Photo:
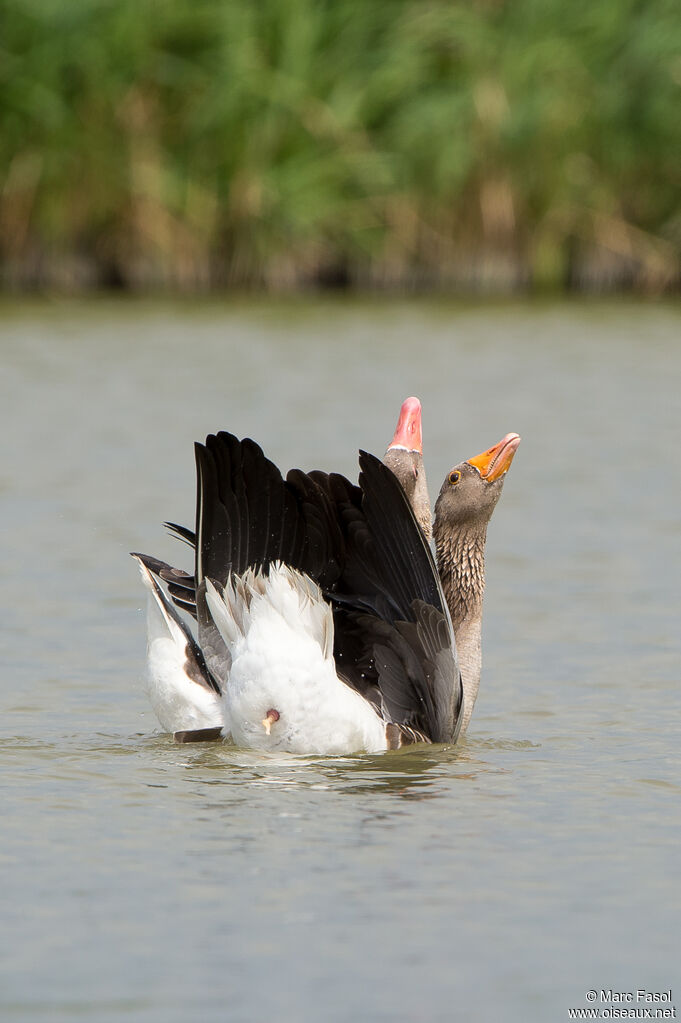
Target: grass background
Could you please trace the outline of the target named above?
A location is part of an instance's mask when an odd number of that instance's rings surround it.
[[[282,291],[328,285],[404,289],[437,288],[476,291],[631,288],[655,292],[678,287],[681,274],[681,4],[667,0],[257,0],[0,0],[0,280],[6,289],[115,287],[190,292],[230,288]]]

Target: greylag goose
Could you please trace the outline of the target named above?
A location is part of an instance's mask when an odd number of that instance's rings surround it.
[[[202,650],[173,604],[196,618],[195,576],[148,555],[134,553],[147,593],[147,669],[144,688],[163,730],[174,732],[180,741],[196,741],[214,737],[214,732],[222,727],[223,721],[219,682],[207,666]],[[422,454],[421,425],[421,406],[418,399],[412,397],[403,401],[395,433],[383,459],[400,481],[427,538],[431,539],[431,515]],[[194,549],[196,538],[193,531],[173,523],[165,523],[172,532]],[[159,582],[166,583],[172,604]],[[204,624],[203,642],[211,625]],[[220,644],[214,631],[209,641]]]
[[[371,455],[360,453],[359,487],[339,475],[291,470],[285,480],[256,444],[221,432],[196,445],[197,499],[195,586],[199,645],[206,667],[221,689],[222,732],[244,747],[302,753],[343,753],[386,750],[415,741],[455,742],[462,713],[462,690],[449,614],[433,557],[402,488],[391,471]]]
[[[461,734],[467,729],[478,693],[481,673],[481,642],[483,597],[485,581],[485,551],[487,526],[501,493],[505,477],[520,441],[518,434],[510,433],[490,449],[452,468],[443,483],[435,508],[434,535],[438,568],[453,626],[465,697]],[[431,540],[431,519],[430,504],[422,453],[421,408],[418,398],[410,397],[403,402],[397,428],[384,460],[400,481],[426,537]]]
[[[506,475],[521,439],[517,433],[509,433],[490,449],[453,467],[445,479],[436,502],[433,529],[438,569],[454,631],[464,691],[464,707],[461,728],[462,734],[467,729],[478,692],[481,670],[482,609],[485,580],[485,550],[487,526],[501,493]]]

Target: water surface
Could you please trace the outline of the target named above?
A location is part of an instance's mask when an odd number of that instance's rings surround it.
[[[680,542],[681,313],[676,306],[621,304],[460,306],[422,303],[42,304],[0,310],[4,458],[0,470],[0,519],[5,539],[2,579],[3,943],[0,1003],[3,1019],[185,1021],[414,1020],[564,1021],[591,988],[681,990],[678,962],[681,909]],[[393,431],[400,403],[410,393],[423,401],[426,462],[433,499],[448,468],[514,430],[524,436],[489,531],[483,681],[468,738],[459,746],[344,758],[267,757],[225,747],[179,747],[160,732],[139,688],[144,667],[143,592],[129,550],[142,550],[187,566],[185,548],[163,534],[162,520],[193,522],[193,441],[220,427],[255,437],[279,465],[355,472],[358,446],[381,455]]]

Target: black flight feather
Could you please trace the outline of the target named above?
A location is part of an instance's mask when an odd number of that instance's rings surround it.
[[[175,523],[169,522],[164,522],[163,524],[171,535],[173,535],[183,541],[189,546],[193,548],[195,547],[196,539],[195,533],[191,529]]]

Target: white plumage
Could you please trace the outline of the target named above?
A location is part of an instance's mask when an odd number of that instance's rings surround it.
[[[219,695],[210,689],[192,680],[187,670],[188,658],[192,654],[188,647],[189,638],[145,565],[138,559],[142,580],[147,590],[147,672],[144,686],[153,709],[163,729],[172,732],[223,726],[223,712]]]
[[[249,570],[240,578],[231,577],[221,594],[208,579],[206,596],[210,613],[232,657],[229,681],[222,698],[223,725],[238,745],[265,750],[285,750],[296,753],[350,753],[361,749],[375,751],[387,749],[385,723],[364,698],[338,678],[333,657],[333,615],[318,586],[307,575],[276,562],[266,574]],[[272,709],[278,716],[267,729],[263,722]]]

